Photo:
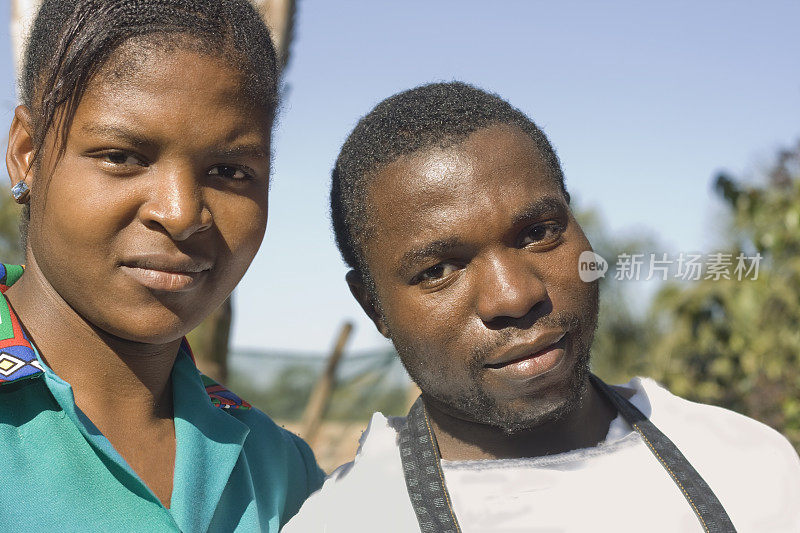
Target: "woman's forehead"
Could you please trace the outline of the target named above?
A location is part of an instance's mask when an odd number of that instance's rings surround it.
[[[231,131],[245,128],[269,130],[268,114],[256,112],[244,86],[246,78],[231,68],[224,59],[184,49],[170,50],[152,50],[144,56],[137,56],[124,71],[119,70],[113,75],[98,75],[88,87],[76,111],[72,128],[98,127],[126,125],[140,129],[203,137],[214,131]],[[125,63],[125,54],[114,61]]]
[[[119,44],[103,58],[90,79],[90,83],[125,82],[154,71],[169,75],[168,66],[163,59],[173,56],[180,55],[185,58],[201,56],[207,59],[217,59],[228,67],[226,69],[231,77],[242,75],[236,63],[230,60],[231,52],[225,49],[222,44],[204,40],[196,36],[183,33],[159,33],[131,37]]]

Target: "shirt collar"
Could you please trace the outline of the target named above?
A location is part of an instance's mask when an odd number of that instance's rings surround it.
[[[22,327],[16,314],[4,294],[0,300],[0,392],[5,384],[43,376],[45,369],[38,357],[35,349]],[[205,390],[214,405],[223,409],[250,409],[251,405],[207,376],[200,374]],[[19,265],[7,265],[0,263],[0,292],[3,293],[21,277],[24,267]],[[179,358],[185,353],[195,364],[195,359],[188,342],[184,336],[179,349]]]

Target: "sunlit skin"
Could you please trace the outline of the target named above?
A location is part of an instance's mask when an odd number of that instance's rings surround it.
[[[537,456],[593,445],[604,439],[615,412],[587,382],[588,357],[597,317],[597,284],[580,281],[577,265],[580,252],[592,249],[572,214],[564,194],[527,135],[511,126],[494,126],[476,132],[455,146],[403,156],[379,171],[368,187],[370,233],[363,251],[375,284],[377,302],[354,272],[347,275],[352,291],[383,334],[392,340],[411,375],[420,386],[444,458],[453,460]]]
[[[31,217],[24,275],[6,294],[47,364],[74,388],[76,403],[167,507],[171,499],[175,446],[170,374],[181,338],[224,301],[245,272],[262,242],[267,220],[271,117],[245,98],[241,78],[226,59],[197,53],[197,47],[177,48],[165,52],[130,41],[117,51],[89,86],[76,112],[63,154],[59,159],[56,139],[52,132],[45,141],[40,165],[25,174],[33,158],[31,113],[24,106],[18,107],[11,127],[7,163],[13,184],[25,179],[31,190]]]

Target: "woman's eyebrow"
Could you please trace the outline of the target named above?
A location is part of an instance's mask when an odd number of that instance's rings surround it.
[[[109,124],[97,124],[90,123],[82,125],[81,129],[81,133],[93,134],[102,136],[113,137],[124,140],[138,146],[155,144],[155,141],[147,138],[140,133],[130,128],[121,125]]]
[[[213,151],[213,155],[216,157],[227,158],[239,158],[243,157],[262,158],[269,158],[268,152],[262,144],[254,143],[221,148]]]
[[[89,134],[93,134],[108,137],[112,137],[123,140],[137,146],[146,146],[155,145],[156,141],[145,136],[134,130],[123,125],[109,124],[96,124],[91,123],[82,125],[81,132]],[[269,150],[260,143],[253,142],[243,143],[243,144],[226,147],[222,147],[213,150],[213,156],[221,158],[239,158],[243,157],[262,158],[269,158]]]

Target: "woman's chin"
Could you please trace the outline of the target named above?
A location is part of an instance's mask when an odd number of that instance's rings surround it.
[[[127,321],[107,320],[93,326],[103,334],[122,341],[145,344],[167,344],[179,340],[187,334],[201,322],[203,317],[191,317],[188,321],[169,313],[150,313],[129,314]]]

